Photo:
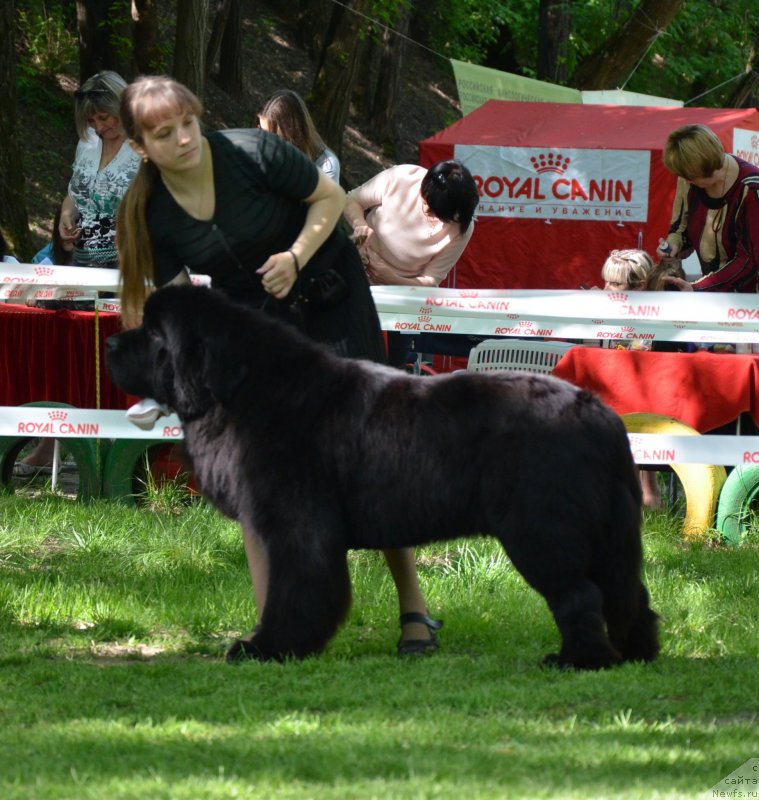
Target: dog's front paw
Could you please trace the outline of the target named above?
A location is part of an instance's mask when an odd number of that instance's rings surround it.
[[[571,669],[572,666],[562,661],[559,653],[550,653],[545,656],[542,661],[542,668],[564,670]]]
[[[245,637],[235,640],[227,651],[225,657],[226,663],[233,664],[246,660],[266,660],[263,654],[255,643],[255,639],[258,632],[258,626]]]

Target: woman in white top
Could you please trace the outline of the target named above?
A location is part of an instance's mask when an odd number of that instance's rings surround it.
[[[139,167],[140,157],[130,146],[120,121],[119,110],[121,94],[127,83],[116,72],[102,71],[88,79],[75,94],[75,123],[80,140],[78,144],[67,195],[62,204],[59,231],[62,241],[74,243],[72,263],[77,266],[116,267],[115,226],[117,208]]]
[[[337,183],[339,183],[340,171],[340,163],[334,152],[328,148],[317,131],[305,102],[297,92],[290,90],[279,90],[272,95],[262,108],[258,115],[258,126],[268,132],[273,133],[293,145],[306,155],[321,171]]]
[[[385,170],[348,194],[344,215],[354,232],[354,238],[363,257],[370,284],[438,286],[460,257],[474,231],[474,213],[480,200],[475,182],[467,168],[454,159],[436,163],[430,169],[410,164],[398,165]]]

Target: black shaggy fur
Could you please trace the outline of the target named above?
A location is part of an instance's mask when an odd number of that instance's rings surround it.
[[[561,650],[548,661],[559,665],[596,670],[629,660],[651,661],[658,654],[657,621],[641,578],[640,487],[622,421],[596,398],[560,380],[536,375],[463,373],[421,378],[371,363],[340,358],[290,327],[201,287],[168,287],[154,294],[147,302],[143,326],[108,339],[107,362],[113,381],[130,394],[153,397],[173,407],[182,421],[189,461],[201,490],[222,512],[256,530],[266,545],[270,567],[270,584],[262,624],[253,638],[237,641],[230,653],[260,659],[302,658],[323,649],[346,616],[351,598],[346,556],[348,548],[394,548],[484,533],[500,540],[517,570],[547,601],[562,637]]]

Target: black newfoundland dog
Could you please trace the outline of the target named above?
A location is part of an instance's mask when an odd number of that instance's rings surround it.
[[[346,616],[351,598],[346,553],[351,548],[396,548],[482,533],[498,538],[525,580],[545,598],[562,636],[561,651],[546,660],[561,666],[596,670],[629,660],[651,661],[658,653],[657,620],[641,578],[641,493],[624,426],[618,416],[591,395],[555,378],[534,375],[457,373],[435,377],[415,377],[377,364],[341,358],[270,316],[235,304],[211,289],[168,286],[147,300],[143,326],[108,338],[107,364],[114,382],[131,395],[150,396],[174,408],[182,422],[190,465],[203,494],[224,513],[256,530],[266,546],[270,567],[270,583],[262,623],[253,638],[237,641],[230,652],[262,660],[307,656],[323,649]]]

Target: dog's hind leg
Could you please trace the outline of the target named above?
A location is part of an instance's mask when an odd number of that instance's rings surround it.
[[[562,644],[560,652],[546,657],[545,663],[561,667],[594,670],[611,667],[621,661],[621,655],[610,642],[606,632],[606,627],[602,608],[603,602],[601,591],[594,583],[588,580],[579,580],[575,583],[566,585],[561,592],[551,592],[546,598],[562,637]]]
[[[658,615],[650,608],[648,591],[643,584],[639,583],[636,589],[631,608],[626,608],[624,614],[618,614],[614,609],[606,608],[607,626],[610,640],[619,651],[624,661],[638,661],[649,662],[654,660],[659,653],[658,624]]]

